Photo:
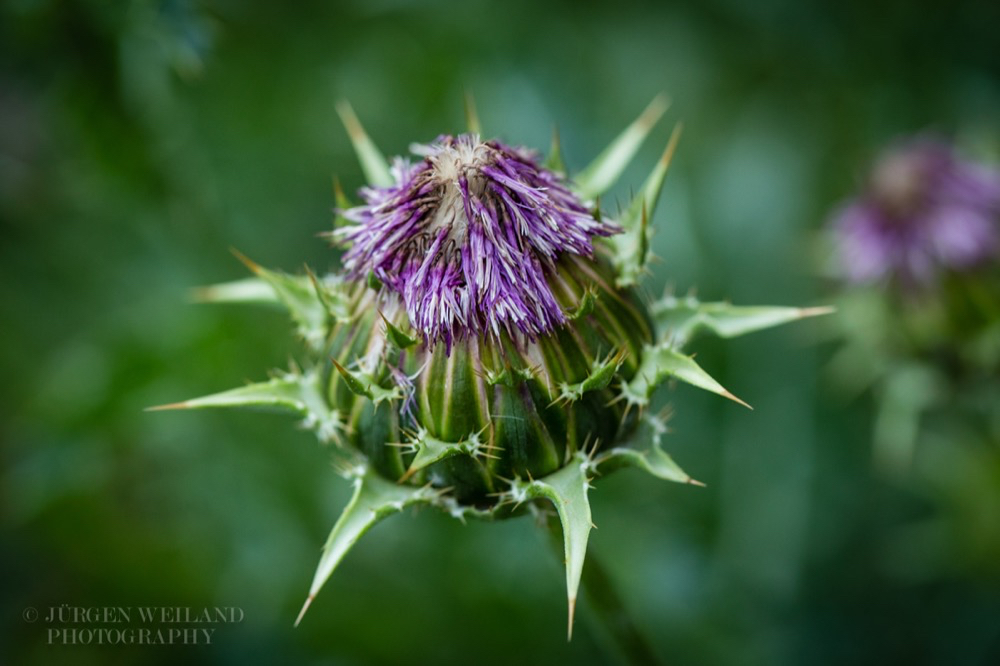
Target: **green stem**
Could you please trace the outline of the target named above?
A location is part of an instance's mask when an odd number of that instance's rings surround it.
[[[636,625],[616,590],[613,582],[607,571],[593,553],[589,553],[583,569],[581,584],[588,607],[591,612],[587,614],[593,623],[599,626],[614,645],[619,655],[626,663],[638,666],[654,666],[662,663],[643,634]],[[562,531],[558,518],[553,515],[548,518],[547,523],[549,540],[561,562],[564,556]]]

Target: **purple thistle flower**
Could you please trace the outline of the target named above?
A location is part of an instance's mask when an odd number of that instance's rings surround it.
[[[410,322],[429,345],[443,340],[449,350],[453,342],[469,334],[534,340],[567,321],[546,279],[561,253],[593,257],[592,236],[608,236],[621,231],[615,223],[598,219],[567,187],[561,176],[540,166],[532,152],[493,141],[482,142],[476,134],[439,137],[430,145],[414,145],[410,151],[424,159],[415,164],[396,157],[391,171],[395,183],[387,187],[367,187],[359,190],[366,204],[341,212],[353,225],[340,229],[335,237],[350,245],[343,258],[346,274],[355,280],[371,273],[401,298]]]
[[[651,221],[680,132],[675,128],[664,152],[617,223],[603,220],[591,202],[613,185],[665,109],[666,100],[660,96],[569,184],[559,174],[540,166],[534,153],[467,134],[412,148],[419,162],[397,158],[390,169],[346,102],[337,107],[371,187],[361,189],[364,205],[352,207],[337,187],[338,225],[334,238],[349,246],[343,257],[344,275],[288,275],[245,261],[258,278],[207,288],[206,300],[247,302],[270,298],[287,306],[308,349],[308,364],[262,382],[160,408],[263,407],[294,413],[330,447],[341,473],[353,481],[355,494],[330,532],[299,620],[352,545],[375,523],[410,506],[432,505],[458,518],[510,519],[551,502],[563,535],[570,636],[592,521],[588,492],[595,477],[621,467],[637,467],[660,479],[697,485],[662,448],[665,418],[644,412],[659,386],[676,379],[743,404],[683,350],[698,333],[730,338],[828,311],[822,308],[742,307],[668,295],[651,304],[636,288],[650,260]],[[603,243],[601,258],[594,261],[596,238],[625,232]],[[467,107],[470,132],[479,127],[470,98]],[[560,164],[558,142],[547,163]]]
[[[884,154],[872,170],[866,190],[860,197],[847,203],[836,215],[834,222],[838,235],[840,259],[846,277],[853,282],[871,282],[891,277],[908,286],[928,285],[944,270],[967,270],[997,256],[1000,245],[1000,171],[959,159],[949,144],[920,137],[905,143]]]

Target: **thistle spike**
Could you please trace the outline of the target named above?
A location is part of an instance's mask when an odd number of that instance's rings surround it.
[[[833,313],[834,309],[830,307],[801,308],[770,306],[735,306],[726,302],[701,303],[694,295],[680,298],[668,294],[652,305],[651,310],[658,329],[672,347],[680,349],[701,332],[708,332],[723,338],[731,338],[806,318]]]
[[[584,201],[591,199],[607,191],[617,180],[634,156],[652,128],[669,106],[669,98],[663,93],[654,98],[641,115],[620,134],[591,163],[574,178],[576,185],[575,190]]]
[[[225,408],[254,408],[269,409],[303,415],[324,405],[319,385],[318,373],[308,372],[306,374],[286,373],[269,380],[181,402],[149,407],[145,411],[157,411],[179,409]]]
[[[278,299],[285,305],[297,327],[299,333],[310,346],[317,349],[324,343],[328,330],[333,308],[332,304],[335,299],[335,293],[326,285],[320,285],[319,281],[309,275],[301,276],[294,276],[266,269],[251,260],[234,249],[233,254],[261,279],[270,285]],[[340,303],[335,309],[346,313],[346,304]]]
[[[265,304],[278,304],[279,300],[272,286],[262,279],[255,277],[250,277],[196,288],[191,291],[192,300],[199,303],[242,303]]]
[[[512,388],[524,382],[532,379],[536,376],[537,370],[533,368],[519,368],[511,366],[505,366],[499,371],[487,370],[485,374],[484,379],[489,386],[501,385]]]
[[[343,212],[352,207],[352,204],[344,192],[338,177],[333,176],[333,187],[335,206],[334,213],[334,223],[333,225],[335,229],[350,225],[350,221],[343,216]],[[323,235],[329,236],[329,233]]]
[[[295,627],[299,624],[319,591],[346,554],[362,535],[378,522],[410,505],[432,503],[438,494],[426,487],[417,488],[397,485],[378,476],[376,472],[369,469],[355,479],[354,494],[334,526],[327,540],[307,598],[295,622]]]
[[[593,469],[593,462],[583,453],[577,452],[569,464],[544,478],[532,481],[526,488],[528,498],[543,498],[552,502],[559,517],[563,533],[567,588],[568,614],[567,640],[571,640],[578,592],[590,531],[593,526],[590,507],[587,495],[589,484],[588,472]]]
[[[477,109],[474,97],[471,91],[466,90],[464,97],[464,105],[466,120],[467,131],[472,134],[483,135],[481,124],[478,116]]]
[[[581,381],[573,384],[563,383],[559,384],[560,395],[551,403],[556,404],[571,402],[578,400],[587,392],[604,389],[612,380],[627,356],[627,351],[622,349],[612,354],[602,361],[596,359],[592,364],[588,376]]]
[[[336,359],[332,359],[333,364],[344,380],[346,385],[350,391],[360,396],[372,399],[374,395],[371,390],[370,383],[365,381],[365,378],[359,373],[352,372],[339,363]]]
[[[602,475],[623,467],[635,467],[643,470],[657,478],[680,483],[701,486],[705,484],[691,478],[657,443],[643,451],[626,447],[617,447],[602,454],[594,461]]]
[[[558,127],[553,126],[552,140],[549,154],[543,164],[544,167],[554,172],[561,174],[566,174],[566,168],[562,156],[561,145]]]
[[[382,387],[368,372],[352,371],[346,368],[335,359],[330,359],[343,379],[349,390],[357,395],[368,398],[376,405],[382,402],[397,400],[405,396],[403,390],[399,385],[388,388]]]
[[[393,324],[386,318],[384,314],[380,312],[379,314],[383,321],[387,337],[391,343],[400,349],[406,349],[414,345],[418,342],[417,338],[406,334],[400,328]]]
[[[574,321],[591,314],[594,310],[598,296],[597,288],[589,285],[584,292],[575,310],[567,316],[570,321]]]
[[[304,417],[303,425],[316,433],[322,442],[337,441],[344,428],[339,412],[329,407],[323,395],[323,383],[319,373],[312,369],[303,373],[293,372],[283,373],[269,380],[181,402],[151,407],[145,411],[156,411],[181,409],[230,408],[245,408],[288,413]]]
[[[333,188],[335,204],[337,208],[345,209],[351,207],[352,205],[343,189],[338,176],[333,176]]]
[[[633,202],[630,212],[630,218],[637,218],[644,207],[648,215],[652,217],[655,211],[667,172],[672,161],[683,127],[683,123],[677,123],[672,132],[666,147],[653,171],[642,186],[641,199]]]
[[[679,122],[675,127],[660,159],[619,222],[625,231],[621,234],[611,237],[609,241],[616,251],[614,261],[619,273],[617,284],[621,287],[634,285],[643,273],[648,262],[652,234],[650,222],[655,212],[659,197],[682,130],[682,126]]]
[[[322,278],[318,276],[309,268],[305,267],[306,274],[316,296],[332,318],[339,322],[346,322],[351,318],[346,297],[340,288],[340,283],[335,280],[331,280],[329,276]]]
[[[479,438],[480,433],[473,433],[461,441],[457,442],[447,442],[431,436],[426,429],[421,428],[405,446],[410,446],[417,452],[409,467],[398,482],[403,483],[409,479],[417,472],[437,462],[456,455],[463,454],[475,457],[482,453],[481,442]]]
[[[696,363],[692,357],[683,355],[667,344],[662,343],[654,347],[647,346],[643,354],[640,366],[634,378],[629,382],[623,383],[621,396],[630,404],[645,406],[655,388],[672,377],[708,391],[718,394],[751,409],[750,405],[735,396],[721,385]]]
[[[378,187],[388,187],[394,183],[386,159],[365,131],[349,103],[345,100],[341,100],[335,107],[349,136],[363,172],[370,185]]]

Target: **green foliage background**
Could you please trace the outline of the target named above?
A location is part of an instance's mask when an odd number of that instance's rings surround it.
[[[347,97],[379,144],[389,155],[463,126],[462,91],[474,93],[487,134],[545,149],[557,123],[569,167],[580,168],[661,89],[675,100],[670,113],[605,207],[614,211],[652,166],[676,118],[686,127],[657,218],[655,292],[666,283],[742,303],[812,304],[830,300],[830,286],[820,278],[816,237],[833,206],[856,187],[867,162],[882,144],[902,134],[931,130],[995,149],[1000,108],[1000,5],[990,2],[727,0],[681,3],[395,0],[276,3],[227,0],[142,2],[11,0],[0,7],[0,438],[0,663],[312,663],[316,664],[603,663],[602,636],[583,607],[575,640],[566,645],[562,567],[530,520],[464,526],[433,512],[408,513],[376,528],[344,562],[298,630],[291,627],[325,538],[349,492],[312,436],[281,417],[240,413],[144,413],[143,408],[258,380],[299,352],[279,311],[192,305],[190,287],[244,276],[231,247],[272,268],[335,268],[337,254],[314,236],[330,226],[333,173],[352,191],[362,178],[332,106]],[[818,321],[726,343],[702,342],[698,360],[756,411],[681,387],[668,397],[676,412],[666,448],[706,489],[676,486],[625,471],[596,483],[592,544],[663,659],[676,664],[1000,664],[1000,459],[995,442],[985,448],[945,439],[923,449],[910,473],[891,478],[872,470],[870,396],[848,399],[825,381],[824,366],[833,349]],[[195,647],[51,646],[44,622],[26,623],[22,610],[60,606],[238,606],[246,620],[217,630],[212,645]]]

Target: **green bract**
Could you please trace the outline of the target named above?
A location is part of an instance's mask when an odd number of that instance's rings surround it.
[[[546,267],[545,277],[564,323],[539,336],[518,338],[507,332],[462,336],[437,344],[412,325],[400,296],[372,272],[362,278],[341,275],[285,275],[244,260],[257,277],[202,289],[201,298],[213,302],[278,301],[288,309],[310,356],[304,366],[260,383],[165,407],[172,408],[231,407],[270,407],[299,415],[323,442],[331,442],[342,475],[353,480],[356,492],[329,536],[303,612],[357,538],[380,520],[413,504],[433,505],[458,518],[507,518],[551,502],[558,514],[564,535],[570,628],[592,519],[587,494],[593,477],[629,465],[666,480],[696,484],[661,448],[665,422],[645,410],[656,387],[673,378],[742,403],[721,386],[683,350],[700,331],[729,338],[817,314],[823,310],[776,307],[740,307],[667,296],[648,307],[637,290],[650,258],[651,220],[679,134],[675,129],[662,158],[618,222],[623,231],[608,238],[594,238],[594,256],[564,253]],[[587,214],[600,224],[598,197],[615,183],[667,105],[659,98],[589,166],[565,184]],[[389,188],[397,181],[348,106],[339,107],[364,171],[373,187]],[[564,178],[556,143],[542,175],[562,184]],[[351,207],[338,187],[339,211]],[[469,129],[477,129],[480,123],[472,116]]]

